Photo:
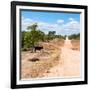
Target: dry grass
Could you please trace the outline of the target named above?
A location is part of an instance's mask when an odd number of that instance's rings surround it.
[[[38,78],[43,77],[43,73],[47,72],[49,69],[57,65],[59,61],[60,55],[60,49],[58,50],[59,49],[54,46],[50,44],[51,45],[46,45],[48,46],[44,45],[46,46],[42,52],[33,53],[27,52],[22,52],[22,56],[21,54],[22,59],[20,60],[22,60],[21,63],[21,79],[32,78]],[[34,58],[36,58],[36,61],[31,61],[33,60],[30,60]]]
[[[51,42],[61,47],[64,45],[64,39],[59,39],[57,38],[51,41]]]
[[[72,49],[75,50],[80,50],[80,40],[73,40],[71,41],[72,45]]]
[[[40,44],[42,44],[44,48],[42,52],[38,51],[35,53],[30,53],[30,51],[22,52],[21,53],[21,79],[25,79],[28,78],[26,79],[35,78],[40,78],[44,76],[43,74],[46,72],[47,72],[53,67],[57,65],[58,65],[60,58],[61,49],[59,48],[62,47],[64,44],[64,40],[58,39],[54,39],[56,40],[53,40],[49,42],[44,42]],[[33,62],[33,59],[37,59],[35,60]]]
[[[22,78],[37,78],[37,77],[43,77],[43,73],[47,72],[50,68],[58,64],[59,61],[59,52],[55,52],[50,55],[49,58],[45,60],[43,60],[39,58],[39,61],[33,62],[32,61],[28,61],[28,64],[26,63],[26,66],[24,62],[24,66],[22,66]],[[24,67],[25,66],[25,67]]]

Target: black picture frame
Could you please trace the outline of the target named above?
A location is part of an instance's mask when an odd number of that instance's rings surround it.
[[[87,35],[88,31],[87,27],[88,25],[87,21],[88,15],[88,7],[83,5],[74,5],[64,4],[60,4],[44,3],[26,2],[12,1],[11,4],[11,87],[12,89],[19,88],[28,88],[43,87],[55,86],[59,86],[74,85],[87,84],[88,82],[88,74],[87,69],[88,65],[87,62],[88,64],[87,57],[87,53],[88,55],[87,50],[87,45],[88,41],[87,43],[88,40]],[[78,81],[62,82],[44,83],[28,84],[17,84],[17,79],[16,81],[17,77],[17,72],[16,65],[17,67],[16,54],[17,54],[16,52],[17,48],[16,50],[17,41],[16,43],[17,38],[16,40],[17,35],[16,28],[16,19],[17,15],[16,10],[17,6],[35,6],[39,7],[37,6],[42,7],[61,8],[75,9],[79,10],[78,9],[84,10],[84,37],[85,35],[84,40],[84,80],[82,81]]]

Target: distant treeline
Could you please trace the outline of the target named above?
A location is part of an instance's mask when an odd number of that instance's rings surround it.
[[[75,39],[80,40],[80,33],[76,34],[73,34],[69,36],[69,39]]]
[[[21,38],[22,42],[21,40],[21,46],[23,50],[25,50],[29,48],[33,48],[34,46],[39,44],[39,42],[50,42],[48,41],[52,40],[56,38],[65,39],[66,36],[58,35],[56,35],[56,31],[49,31],[48,34],[46,34],[40,30],[37,29],[38,26],[36,22],[35,24],[33,24],[27,27],[27,30],[29,31],[22,31],[21,34]],[[80,38],[80,34],[77,35],[75,34],[69,36],[70,39],[75,38],[75,39],[78,38],[79,39]]]

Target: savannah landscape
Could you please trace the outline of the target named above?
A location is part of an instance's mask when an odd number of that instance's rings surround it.
[[[39,30],[37,30],[38,24],[36,23],[33,24],[27,27],[28,31],[22,31],[22,35],[21,40],[22,40],[21,57],[21,79],[31,79],[35,78],[58,77],[75,77],[80,76],[80,33],[78,34],[67,35],[61,36],[63,35],[57,35],[55,31],[48,31],[48,34],[46,34],[43,32]]]

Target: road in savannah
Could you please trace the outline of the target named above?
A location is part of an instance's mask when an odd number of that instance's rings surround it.
[[[58,65],[52,68],[47,72],[49,73],[44,73],[44,77],[72,77],[70,76],[75,77],[80,76],[80,66],[81,68],[80,63],[80,51],[72,50],[71,47],[72,47],[71,40],[68,39],[68,36],[66,39],[63,47],[61,47],[61,50],[59,64]]]

